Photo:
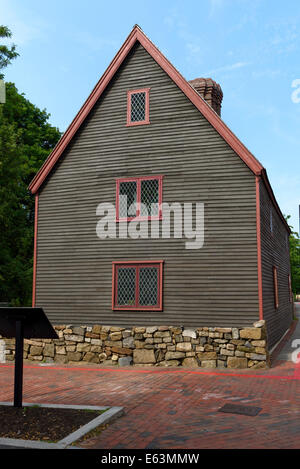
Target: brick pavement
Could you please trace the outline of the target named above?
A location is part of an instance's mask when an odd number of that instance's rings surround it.
[[[125,406],[125,415],[110,425],[102,434],[83,443],[84,448],[167,448],[228,448],[300,448],[300,368],[290,362],[278,361],[270,370],[230,370],[221,371],[195,369],[191,370],[149,368],[103,368],[99,366],[51,366],[25,365],[23,402],[105,405]],[[13,365],[0,365],[0,401],[9,401],[13,399]],[[262,407],[262,412],[255,417],[221,413],[217,410],[229,402]]]

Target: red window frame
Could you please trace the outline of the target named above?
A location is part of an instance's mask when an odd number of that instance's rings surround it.
[[[274,265],[273,268],[273,274],[274,292],[274,305],[277,310],[279,306],[278,283],[278,280],[277,269]]]
[[[157,176],[134,177],[126,178],[120,178],[116,179],[116,222],[136,220],[137,221],[158,220],[162,220],[162,186],[163,178],[162,174]],[[141,201],[141,183],[146,180],[158,180],[158,188],[159,192],[158,203],[159,204],[158,211],[158,215],[154,215],[142,216],[140,215]],[[120,183],[125,182],[129,182],[132,181],[136,182],[137,192],[137,198],[136,215],[131,217],[119,217],[119,201]]]
[[[150,88],[143,88],[141,89],[131,90],[127,91],[127,122],[126,126],[134,126],[141,125],[150,124],[149,115],[149,102]],[[132,94],[141,93],[145,91],[145,120],[132,122],[131,119],[131,98]]]
[[[112,262],[112,310],[127,311],[125,310],[142,311],[146,310],[149,311],[162,311],[163,309],[162,295],[163,281],[163,260],[156,260],[154,261],[150,260],[142,261],[116,261]],[[139,270],[143,267],[154,267],[158,268],[158,287],[157,304],[148,306],[144,305],[139,305],[138,301],[139,297]],[[132,267],[136,268],[135,303],[134,305],[117,305],[117,295],[118,267]]]
[[[292,291],[291,280],[291,276],[289,273],[288,278],[289,294],[289,302],[292,303],[293,297]]]

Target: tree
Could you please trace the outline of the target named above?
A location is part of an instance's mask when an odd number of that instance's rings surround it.
[[[1,70],[11,63],[11,61],[19,55],[16,51],[16,46],[13,44],[10,48],[5,45],[0,44],[0,70]],[[10,38],[12,35],[11,31],[5,26],[1,25],[0,26],[0,38]],[[3,79],[4,75],[0,72],[0,79]]]
[[[12,305],[30,305],[32,289],[34,204],[34,199],[27,189],[29,183],[59,139],[61,135],[58,129],[48,123],[49,115],[45,110],[41,110],[30,102],[23,94],[19,92],[13,83],[6,83],[6,102],[0,106],[0,301],[7,301]],[[18,55],[13,44],[10,48],[0,44],[0,71],[13,61]],[[5,26],[0,26],[0,37],[11,37],[11,31]],[[0,74],[0,79],[4,77]]]
[[[300,295],[300,239],[298,233],[294,231],[292,226],[290,226],[292,232],[289,238],[290,248],[290,256],[291,272],[291,276],[292,290],[294,295]],[[290,215],[285,217],[288,222]]]
[[[61,136],[59,130],[48,123],[49,114],[35,106],[20,93],[13,83],[6,83],[6,103],[0,106],[0,244],[0,301],[7,301],[12,305],[20,305],[24,306],[31,305],[33,262],[34,197],[28,192],[28,184],[41,166]]]

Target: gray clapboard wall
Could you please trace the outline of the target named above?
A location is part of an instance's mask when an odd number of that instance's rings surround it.
[[[263,292],[263,306],[264,318],[266,321],[269,347],[275,345],[290,325],[292,320],[292,303],[290,302],[289,291],[288,276],[290,273],[289,248],[288,233],[283,223],[271,202],[270,197],[266,189],[263,181],[261,179],[260,184],[261,229],[262,274]],[[273,266],[277,268],[279,307],[275,309],[275,298],[273,274]]]
[[[181,324],[191,326],[234,326],[249,325],[258,318],[258,292],[257,267],[255,178],[248,168],[139,43],[133,49],[66,150],[59,163],[45,182],[40,192],[38,226],[36,303],[43,306],[52,323],[118,325],[122,326],[143,325]],[[97,204],[105,202],[115,203],[115,177],[158,175],[163,174],[163,202],[203,202],[205,206],[205,246],[198,250],[185,250],[185,239],[154,239],[101,240],[96,236]],[[155,260],[164,259],[163,312],[111,311],[112,273],[112,261],[129,260]],[[126,127],[127,90],[150,87],[150,125]]]

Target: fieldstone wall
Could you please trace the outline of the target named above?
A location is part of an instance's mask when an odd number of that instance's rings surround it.
[[[24,341],[24,358],[30,360],[49,363],[90,363],[126,366],[130,365],[175,366],[213,368],[264,368],[270,364],[267,350],[265,321],[258,321],[252,327],[242,328],[228,328],[214,327],[188,328],[172,326],[134,327],[130,329],[112,326],[75,326],[65,325],[54,326],[60,339],[36,339]],[[6,361],[14,360],[15,339],[5,339],[5,355]]]

